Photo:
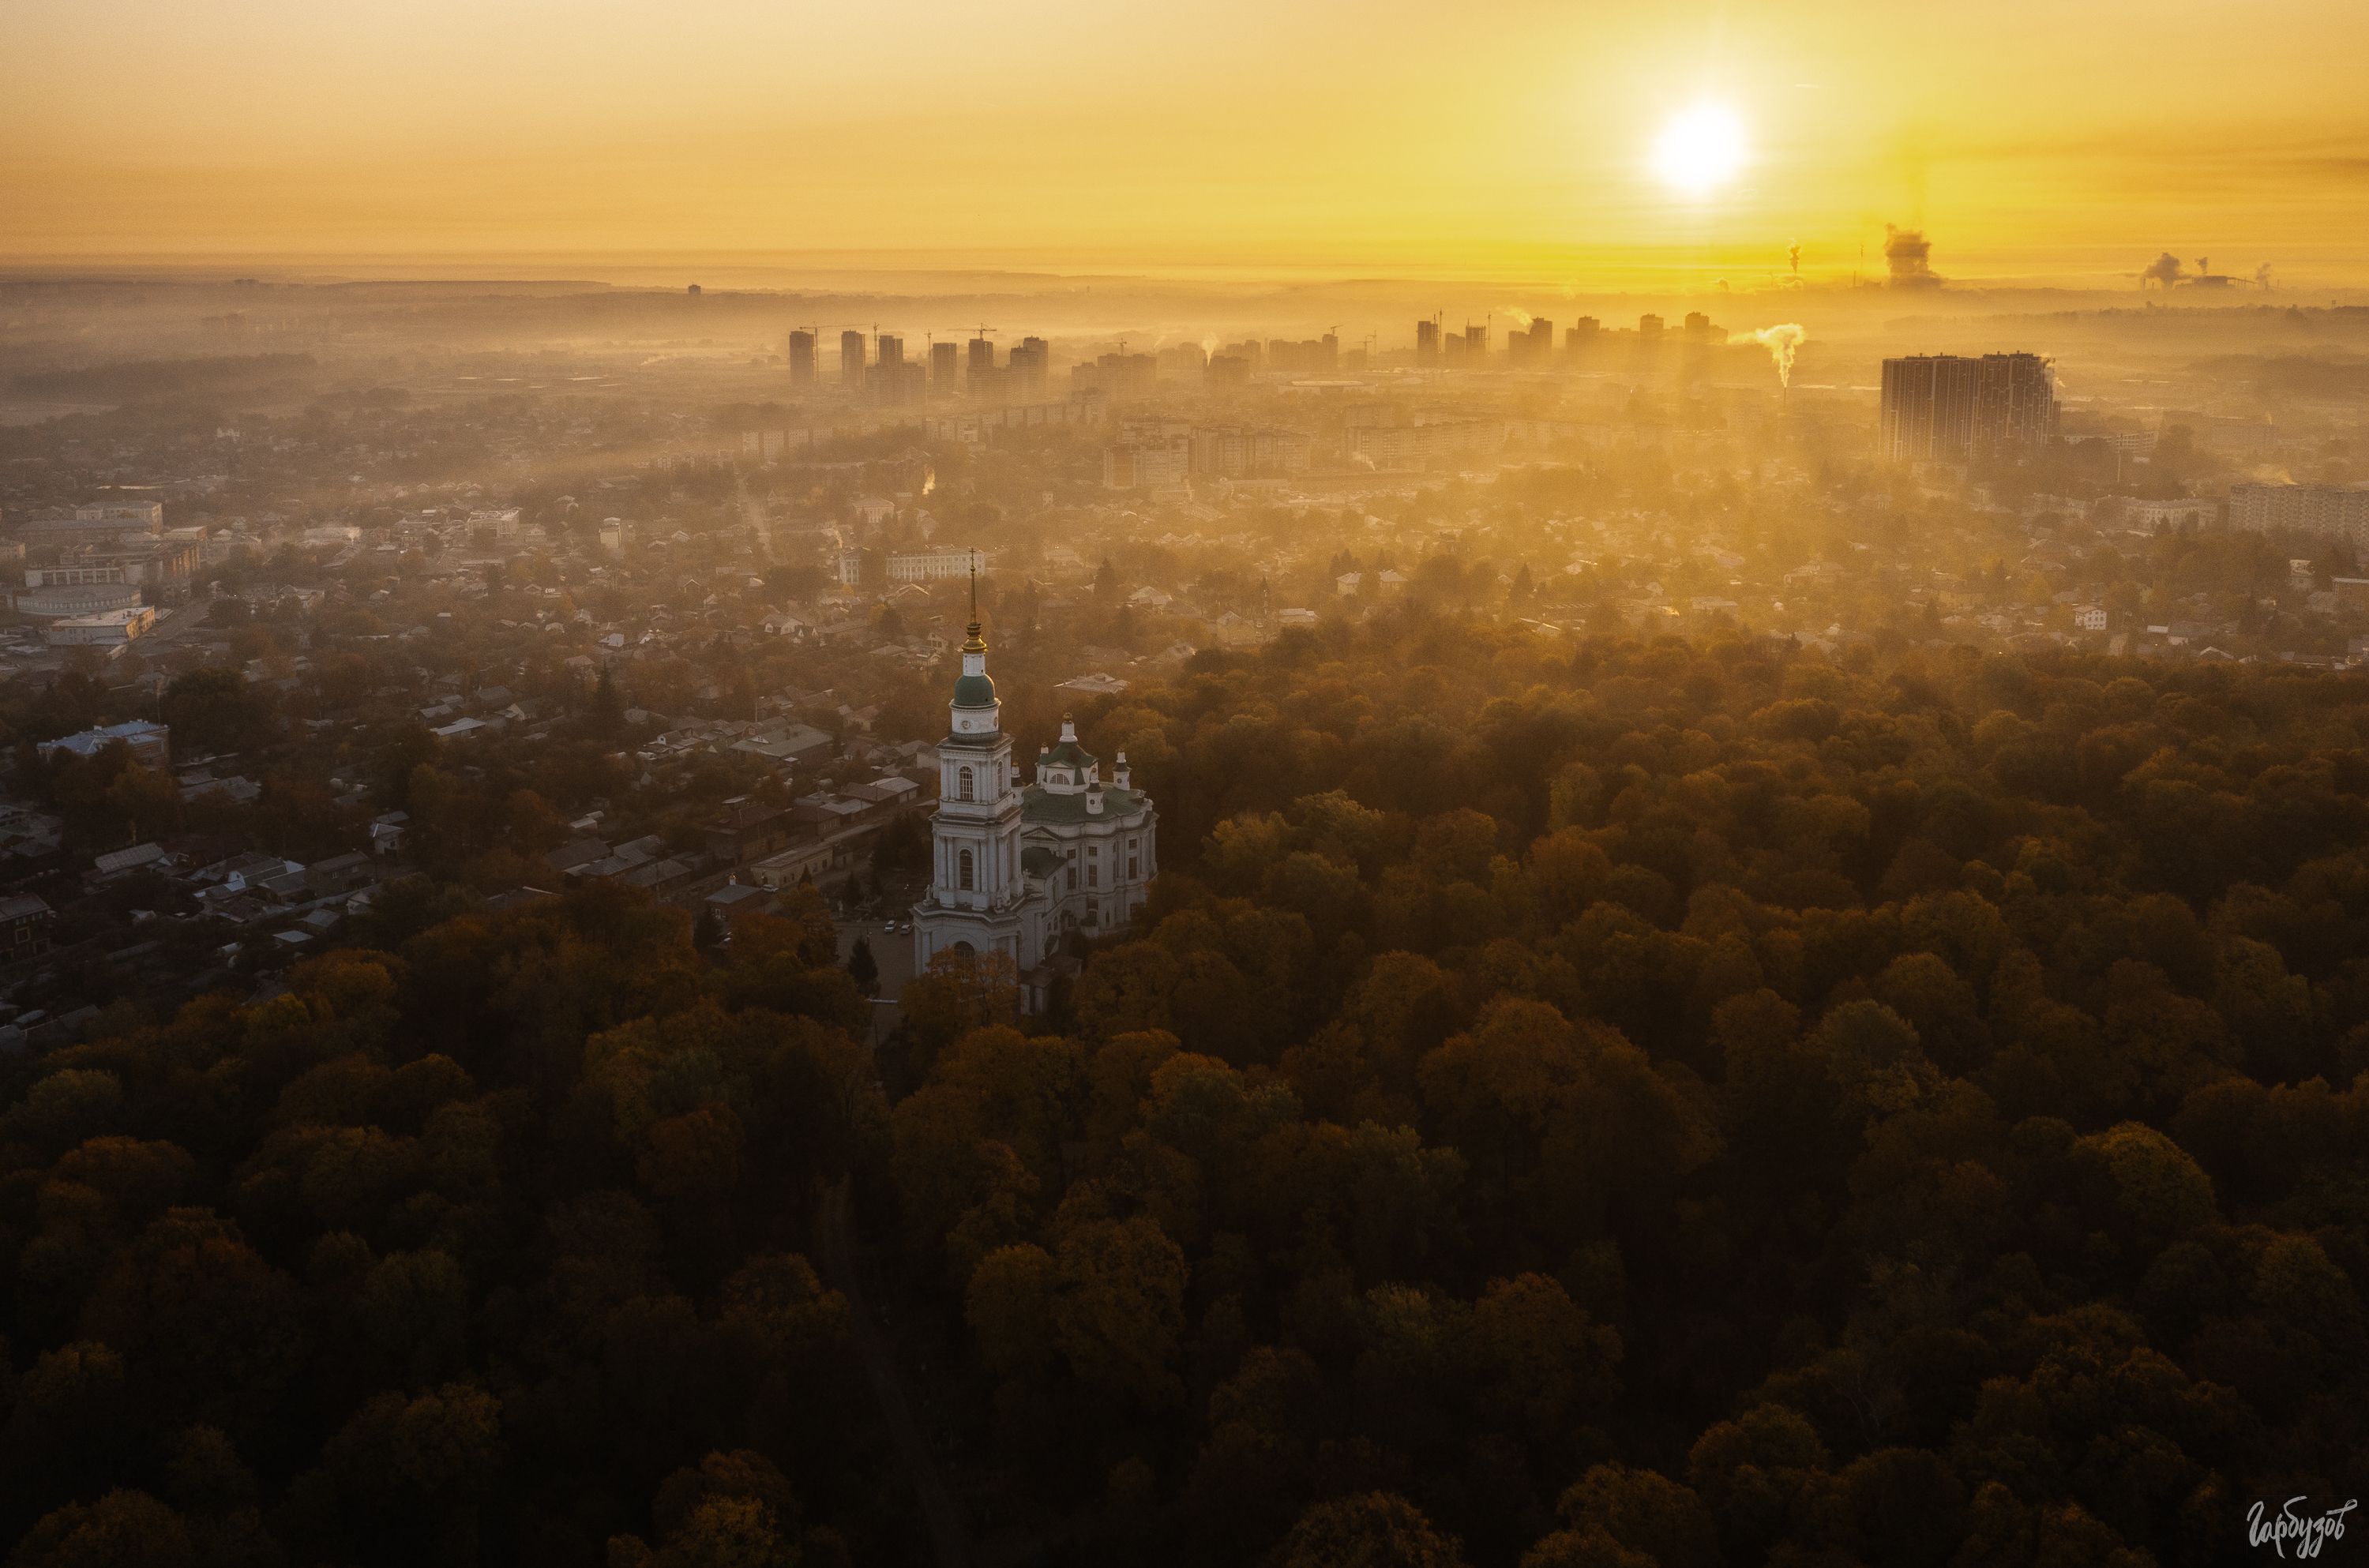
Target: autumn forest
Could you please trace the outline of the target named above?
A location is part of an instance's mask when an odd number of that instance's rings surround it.
[[[909,985],[885,1042],[815,889],[718,934],[609,884],[505,912],[430,876],[392,888],[358,937],[251,996],[222,992],[0,1068],[0,1534],[21,1566],[509,1563],[671,1567],[944,1562],[951,1528],[972,1562],[1344,1568],[2136,1568],[2226,1560],[2257,1498],[2344,1497],[2368,1455],[2369,1087],[2369,676],[1860,642],[1830,654],[1768,638],[1553,638],[1410,608],[1223,654],[1079,709],[1082,736],[1159,799],[1166,853],[1148,919],[1093,947],[1037,1013],[988,962],[944,960]]]

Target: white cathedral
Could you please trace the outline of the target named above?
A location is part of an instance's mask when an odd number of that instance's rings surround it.
[[[1148,794],[1131,789],[1126,755],[1118,753],[1110,784],[1101,781],[1098,760],[1077,744],[1074,723],[1065,717],[1059,744],[1039,749],[1035,783],[1023,786],[1000,722],[1000,702],[986,670],[986,647],[977,620],[969,624],[950,708],[950,732],[940,744],[940,795],[933,819],[933,886],[912,910],[917,970],[948,949],[1001,953],[1012,960],[1031,999],[1041,999],[1041,987],[1026,978],[1058,952],[1067,932],[1103,934],[1135,918],[1156,870],[1156,811]]]

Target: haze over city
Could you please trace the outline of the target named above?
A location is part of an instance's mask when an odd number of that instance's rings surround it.
[[[2123,1568],[2345,1559],[2369,1471],[2369,148],[2359,4],[1609,5],[740,3],[13,0],[0,17],[0,1548],[8,1568]]]

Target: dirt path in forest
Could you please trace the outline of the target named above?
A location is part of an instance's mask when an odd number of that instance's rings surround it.
[[[891,1437],[927,1524],[936,1568],[967,1568],[968,1554],[962,1509],[941,1478],[916,1419],[894,1354],[867,1305],[858,1268],[849,1183],[843,1178],[824,1193],[818,1206],[817,1230],[820,1260],[829,1284],[845,1297],[850,1308],[856,1345]]]

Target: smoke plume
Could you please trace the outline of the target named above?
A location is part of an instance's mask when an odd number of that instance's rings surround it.
[[[1799,324],[1788,323],[1757,329],[1746,335],[1746,340],[1760,344],[1769,351],[1782,386],[1788,388],[1797,352],[1807,335],[1805,329]]]
[[[2147,281],[2151,281],[2169,289],[2186,276],[2182,261],[2169,251],[2164,251],[2140,273],[2143,288]]]
[[[1498,313],[1508,316],[1516,327],[1527,331],[1532,324],[1533,318],[1529,313],[1516,306],[1500,306]]]
[[[1789,244],[1787,251],[1790,270],[1792,276],[1798,279],[1800,272],[1802,246],[1797,240]]]
[[[1891,286],[1900,288],[1921,288],[1939,287],[1942,280],[1930,268],[1931,245],[1920,230],[1900,229],[1886,223],[1886,239],[1883,248]]]

